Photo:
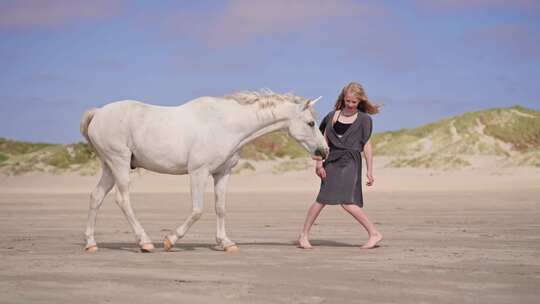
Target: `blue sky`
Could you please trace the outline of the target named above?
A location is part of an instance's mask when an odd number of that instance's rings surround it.
[[[268,88],[277,92],[290,92],[307,97],[324,96],[316,107],[321,117],[332,107],[340,89],[350,81],[362,82],[370,99],[383,104],[382,112],[374,117],[375,132],[412,127],[464,112],[518,104],[540,110],[540,0],[414,0],[392,1],[305,0],[289,1],[128,1],[102,0],[84,1],[0,0],[0,137],[41,142],[69,143],[82,140],[78,130],[80,117],[85,109],[124,99],[135,99],[159,105],[179,105],[198,96],[220,96],[239,90]]]

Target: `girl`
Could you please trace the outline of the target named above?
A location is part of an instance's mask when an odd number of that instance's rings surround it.
[[[370,138],[372,130],[372,120],[369,114],[375,114],[379,112],[379,106],[372,104],[368,99],[363,88],[360,84],[352,82],[344,87],[335,104],[335,110],[330,112],[322,121],[320,128],[326,139],[330,148],[330,153],[326,161],[316,161],[316,173],[321,179],[321,187],[315,203],[309,208],[303,228],[298,241],[299,248],[312,249],[308,238],[311,227],[323,208],[327,205],[340,205],[360,223],[368,231],[369,239],[361,248],[368,249],[376,247],[383,237],[369,220],[362,209],[363,205],[361,178],[362,166],[361,154],[363,150],[367,168],[367,186],[372,186],[374,182],[372,160],[372,148]]]

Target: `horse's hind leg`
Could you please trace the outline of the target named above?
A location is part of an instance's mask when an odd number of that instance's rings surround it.
[[[209,174],[208,170],[204,169],[200,169],[195,171],[190,174],[191,193],[192,203],[192,212],[189,217],[185,220],[183,224],[177,228],[175,234],[170,234],[164,238],[164,248],[167,252],[173,247],[175,243],[178,239],[183,237],[194,223],[202,216],[203,211],[204,193],[207,180],[208,180]]]
[[[89,252],[96,252],[98,248],[94,238],[94,233],[97,213],[105,197],[110,191],[114,185],[114,179],[111,171],[109,167],[104,163],[102,163],[102,175],[98,184],[91,194],[90,197],[90,203],[87,223],[86,234],[86,243],[85,250]]]
[[[110,162],[110,167],[115,179],[117,189],[116,196],[116,202],[123,212],[136,235],[137,240],[142,252],[152,252],[154,248],[152,242],[135,216],[130,202],[129,189],[129,185],[130,159],[117,158]]]

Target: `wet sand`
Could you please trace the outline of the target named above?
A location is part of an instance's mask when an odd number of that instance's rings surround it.
[[[484,182],[485,187],[436,187],[430,190],[422,188],[422,178],[402,176],[396,179],[397,191],[387,186],[367,190],[365,211],[385,237],[380,247],[372,250],[358,249],[367,237],[363,229],[338,206],[324,209],[312,233],[313,250],[300,250],[294,244],[306,211],[316,195],[309,181],[300,189],[275,187],[241,188],[233,185],[247,185],[256,177],[233,177],[227,205],[227,229],[229,237],[239,245],[241,251],[231,254],[214,250],[215,218],[211,194],[206,195],[205,214],[171,252],[163,252],[161,241],[167,231],[179,225],[190,212],[189,194],[184,191],[170,193],[164,190],[134,192],[132,202],[137,216],[158,248],[151,254],[139,253],[126,220],[110,195],[99,212],[96,235],[100,251],[95,254],[84,253],[84,234],[89,195],[72,187],[59,185],[53,178],[26,185],[28,177],[18,177],[23,182],[4,178],[0,196],[0,303],[162,303],[166,302],[195,303],[518,303],[538,303],[540,297],[540,191],[534,181],[538,175],[534,175],[520,188],[503,183],[514,178],[501,176],[501,184]],[[80,177],[82,185],[90,190],[97,179]],[[272,176],[276,184],[299,177]],[[44,191],[48,189],[62,189],[66,191]],[[479,178],[466,184],[474,185]],[[385,178],[381,171],[379,182]]]

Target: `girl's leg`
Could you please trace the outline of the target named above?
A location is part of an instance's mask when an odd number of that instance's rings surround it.
[[[369,237],[368,241],[360,248],[365,249],[370,249],[376,247],[377,243],[379,243],[383,238],[382,233],[378,232],[374,225],[371,223],[363,211],[362,208],[355,204],[342,204],[341,206],[350,214],[367,230]]]
[[[309,241],[309,234],[311,227],[325,205],[317,202],[315,202],[309,209],[304,224],[303,229],[299,237],[298,242],[299,247],[305,249],[311,249],[312,247]]]

